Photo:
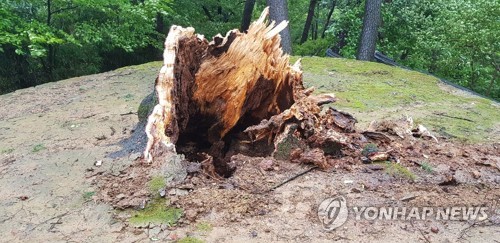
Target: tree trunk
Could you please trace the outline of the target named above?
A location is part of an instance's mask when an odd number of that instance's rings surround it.
[[[312,22],[313,19],[316,6],[317,0],[310,0],[309,8],[308,13],[304,27],[302,35],[300,42],[300,44],[301,44],[308,40],[307,39]]]
[[[316,18],[313,30],[313,40],[317,40],[318,36],[318,29],[319,23],[317,19]]]
[[[267,4],[269,7],[269,11],[270,19],[278,23],[285,21],[288,23],[288,9],[287,0],[267,0]],[[281,46],[284,52],[288,54],[292,54],[292,45],[289,27],[288,26],[280,32],[281,38]]]
[[[165,42],[164,64],[156,81],[155,87],[158,103],[149,116],[146,127],[148,141],[144,155],[147,160],[157,165],[166,163],[166,156],[178,151],[184,154],[193,162],[201,155],[213,165],[213,171],[220,175],[229,176],[234,169],[229,163],[231,155],[239,152],[240,146],[230,146],[236,144],[248,144],[248,140],[255,146],[261,143],[261,148],[251,152],[258,156],[268,156],[273,150],[268,141],[275,141],[275,147],[283,138],[284,128],[292,123],[302,128],[294,134],[304,134],[304,139],[315,133],[327,133],[332,135],[330,122],[344,116],[331,110],[322,116],[320,105],[333,102],[334,96],[327,94],[316,96],[311,95],[313,89],[304,89],[300,60],[293,66],[289,66],[289,57],[279,48],[281,39],[279,34],[287,25],[286,21],[276,25],[267,26],[265,22],[268,12],[267,7],[257,22],[251,24],[247,34],[232,29],[225,37],[218,35],[210,42],[195,34],[193,28],[183,28],[179,26],[172,26]],[[327,167],[326,160],[314,160],[322,169]],[[328,138],[311,140],[311,144],[323,144]],[[350,124],[347,120],[342,124]]]
[[[334,53],[339,54],[339,56],[341,51],[347,44],[347,38],[348,34],[347,30],[342,30],[337,33],[337,42],[333,49]]]
[[[379,25],[381,20],[381,6],[382,0],[366,0],[365,6],[365,10],[363,22],[363,27],[358,48],[357,57],[358,60],[363,60],[372,61],[374,58],[374,54],[375,52]]]
[[[54,81],[53,73],[54,61],[55,57],[54,46],[51,44],[49,44],[48,48],[47,61],[46,72],[49,83],[50,82]],[[47,17],[46,22],[49,27],[51,26],[52,14],[53,14],[52,9],[52,4],[51,0],[47,0],[46,7],[47,5]]]
[[[488,88],[486,92],[486,96],[490,96],[492,90],[494,86],[495,81],[498,75],[498,70],[495,70],[492,78],[490,81],[489,87]]]
[[[473,90],[475,90],[476,82],[476,74],[475,76],[476,71],[473,59],[470,63],[471,73],[470,79],[469,82],[469,88]]]
[[[158,33],[164,34],[165,32],[164,20],[163,15],[159,12],[157,12],[156,17],[156,26],[155,28]]]
[[[248,29],[250,25],[252,17],[253,10],[255,5],[255,0],[246,0],[245,3],[243,14],[242,21],[240,29],[241,32],[246,32]]]
[[[497,62],[493,62],[492,64],[495,68],[493,72],[492,78],[490,82],[489,87],[486,92],[486,96],[490,96],[492,90],[494,86],[495,80],[497,80],[498,74],[500,71],[500,66],[495,63]]]
[[[209,10],[206,6],[202,6],[202,8],[208,20],[213,22],[214,20],[212,15]]]
[[[336,4],[336,0],[333,0],[332,2],[332,6],[329,11],[325,24],[322,31],[321,38],[325,38],[325,34],[328,27],[330,23],[331,18],[333,14]]]

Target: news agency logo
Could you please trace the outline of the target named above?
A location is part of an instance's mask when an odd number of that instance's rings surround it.
[[[438,221],[456,221],[463,220],[482,221],[488,219],[488,207],[469,207],[463,206],[441,207],[356,207],[348,208],[346,199],[342,196],[330,198],[323,200],[318,208],[318,217],[324,229],[330,231],[335,229],[343,225],[347,221],[350,211],[354,214],[354,220],[395,220],[406,221],[419,220],[434,219]]]
[[[319,205],[318,210],[318,216],[325,230],[330,231],[342,225],[347,221],[348,215],[348,210],[346,200],[343,196],[333,198],[329,198],[325,200]]]

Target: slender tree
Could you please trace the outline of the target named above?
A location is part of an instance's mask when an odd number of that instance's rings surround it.
[[[308,13],[304,27],[302,35],[300,42],[301,44],[307,41],[308,36],[309,32],[312,22],[313,19],[316,6],[317,0],[310,0]]]
[[[255,4],[255,0],[246,0],[245,3],[242,19],[242,21],[240,29],[242,32],[246,32],[248,29],[250,25],[252,19],[252,15]]]
[[[267,0],[267,4],[270,8],[270,19],[274,21],[278,24],[282,22],[283,21],[287,21],[289,20],[288,15],[288,7],[287,0]],[[288,25],[287,28],[286,28],[280,32],[281,38],[281,42],[282,48],[285,53],[291,54],[292,52],[291,38],[290,33],[290,29]]]
[[[363,22],[363,27],[358,47],[357,58],[359,60],[365,60],[372,61],[374,58],[374,52],[375,52],[378,33],[378,28],[380,24],[381,20],[381,6],[382,0],[366,0],[365,7],[364,17]]]
[[[331,18],[333,14],[336,4],[336,0],[333,0],[332,3],[332,5],[330,9],[324,26],[322,31],[321,38],[325,38],[325,34],[328,27],[330,23]]]

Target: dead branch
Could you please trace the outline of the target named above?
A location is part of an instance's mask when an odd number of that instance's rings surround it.
[[[320,168],[316,166],[314,166],[302,172],[291,177],[279,184],[274,186],[270,189],[268,190],[271,191],[276,190],[278,188],[298,178],[299,177],[304,175],[318,168]]]

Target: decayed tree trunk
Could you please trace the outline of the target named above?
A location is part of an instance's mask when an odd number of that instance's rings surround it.
[[[210,43],[200,35],[196,35],[193,28],[183,28],[179,26],[172,26],[165,42],[164,64],[156,81],[155,87],[158,98],[158,103],[149,117],[146,129],[148,141],[144,157],[149,161],[161,160],[162,153],[176,152],[176,146],[185,148],[190,146],[199,152],[205,152],[214,157],[215,170],[221,174],[226,174],[230,169],[224,159],[231,137],[227,134],[238,134],[246,128],[272,116],[279,114],[292,106],[302,94],[303,88],[300,62],[293,66],[289,66],[289,56],[284,54],[280,46],[281,37],[278,33],[288,25],[285,21],[275,26],[274,22],[267,24],[266,19],[268,12],[267,7],[259,19],[250,26],[246,34],[235,30],[229,31],[225,37],[215,36]]]

